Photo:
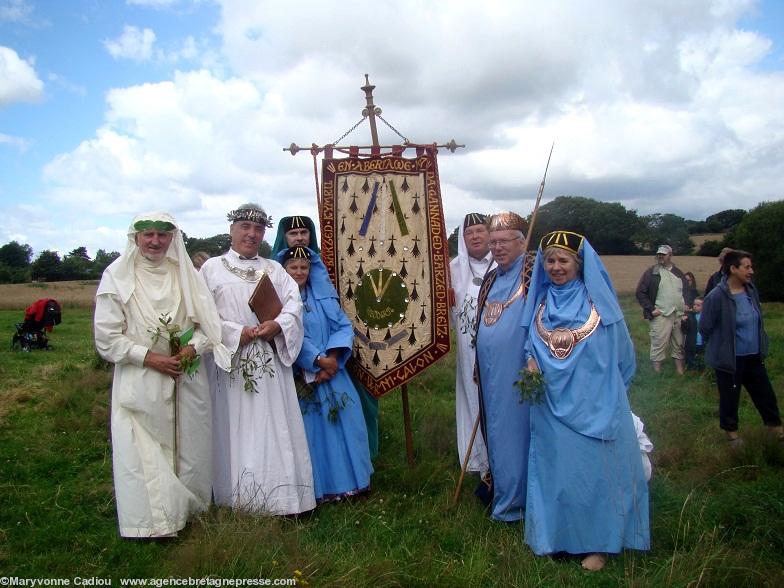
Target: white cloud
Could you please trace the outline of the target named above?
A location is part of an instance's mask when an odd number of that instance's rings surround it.
[[[28,61],[21,59],[15,51],[7,47],[0,46],[0,108],[15,102],[36,102],[41,99],[44,85],[35,72],[33,60]]]
[[[781,196],[769,159],[784,148],[784,76],[758,71],[755,66],[771,51],[772,41],[752,31],[737,28],[737,19],[757,7],[751,0],[626,3],[604,0],[588,3],[493,2],[482,4],[457,0],[444,5],[408,0],[362,9],[362,3],[343,2],[339,7],[312,0],[283,5],[255,0],[224,0],[221,25],[226,54],[236,73],[256,80],[281,104],[280,116],[294,129],[311,127],[304,137],[325,143],[356,119],[347,106],[361,104],[359,73],[369,72],[385,117],[413,141],[445,141],[453,137],[468,146],[463,156],[443,156],[441,177],[485,202],[501,202],[527,213],[539,182],[551,141],[557,141],[547,194],[578,194],[605,200],[619,200],[643,213],[666,210],[697,218],[737,205],[738,194],[749,188],[742,175],[729,179],[743,167],[764,177],[746,197],[748,204]],[[399,140],[380,123],[386,142]],[[334,130],[326,136],[318,132],[327,126]]]
[[[30,144],[28,140],[22,138],[11,136],[0,132],[0,145],[4,144],[9,145],[15,148],[20,152],[24,152],[28,149]]]
[[[87,92],[84,86],[73,83],[63,76],[55,73],[49,73],[47,76],[47,80],[71,93],[82,96],[86,96]]]
[[[139,29],[138,27],[126,25],[121,35],[115,39],[108,39],[103,42],[104,46],[111,56],[117,59],[129,59],[138,62],[151,62],[170,65],[186,62],[196,63],[200,60],[207,61],[211,59],[209,46],[205,40],[197,41],[191,34],[178,42],[171,42],[167,48],[159,46],[155,32],[149,28]]]
[[[619,202],[642,213],[672,212],[695,220],[724,209],[780,198],[780,161],[784,146],[784,73],[757,67],[772,51],[771,40],[736,23],[757,5],[747,0],[656,1],[631,3],[603,0],[590,3],[514,1],[433,3],[409,0],[386,4],[303,2],[285,4],[252,0],[221,0],[222,54],[210,58],[210,64],[228,64],[228,73],[218,68],[177,72],[169,81],[114,89],[108,93],[104,125],[78,147],[53,159],[44,172],[50,187],[48,205],[61,202],[75,227],[96,212],[106,227],[122,226],[139,210],[164,207],[174,212],[191,235],[206,236],[225,231],[225,212],[243,201],[258,200],[276,218],[294,213],[316,214],[312,162],[307,152],[293,158],[281,148],[294,141],[303,146],[331,142],[358,120],[365,100],[359,88],[368,72],[384,117],[415,143],[455,139],[468,147],[454,155],[444,151],[439,163],[447,223],[454,227],[466,211],[531,210],[552,140],[556,141],[544,200],[563,193]],[[128,42],[114,41],[123,56],[173,63],[206,58],[197,33],[178,49],[161,51],[152,33],[126,26]],[[369,132],[365,123],[344,142],[368,144]],[[401,140],[380,121],[381,142],[388,144]]]
[[[175,62],[183,60],[188,61],[192,61],[198,58],[199,55],[199,51],[197,43],[193,36],[187,36],[182,42],[180,48],[167,52],[162,55],[163,59],[170,62]]]
[[[33,11],[33,6],[24,0],[0,0],[0,22],[13,22],[26,24],[30,22],[30,18]]]
[[[194,37],[189,35],[179,43],[179,45],[168,49],[158,48],[154,53],[156,62],[171,65],[179,64],[185,62],[197,63],[199,60],[206,61],[210,59],[205,56],[210,51],[205,43],[199,43]]]
[[[239,79],[220,80],[204,70],[177,74],[172,81],[113,90],[108,93],[106,122],[93,139],[82,142],[75,150],[59,155],[45,167],[45,177],[51,186],[47,199],[65,209],[74,217],[94,214],[126,219],[141,210],[164,208],[193,223],[185,230],[194,235],[224,233],[226,211],[245,201],[258,200],[277,218],[295,212],[306,195],[315,203],[306,161],[295,161],[282,150],[282,143],[273,136],[280,131],[281,122],[276,116],[279,105],[275,100],[265,99],[253,83]]]
[[[113,58],[118,59],[129,59],[140,62],[149,60],[153,54],[153,48],[156,38],[155,32],[148,28],[140,29],[134,26],[126,25],[123,30],[123,33],[117,38],[113,40],[104,40],[104,46]]]

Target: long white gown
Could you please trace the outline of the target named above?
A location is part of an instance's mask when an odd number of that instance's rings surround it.
[[[291,368],[301,348],[303,338],[302,305],[297,285],[277,262],[257,257],[252,260],[241,259],[234,250],[222,256],[210,259],[202,266],[201,273],[214,297],[222,323],[224,344],[235,352],[230,374],[217,369],[211,374],[213,409],[213,494],[216,504],[244,510],[274,514],[297,514],[316,507],[311,460]],[[274,348],[260,338],[241,348],[239,342],[243,326],[257,325],[258,321],[247,304],[256,284],[228,270],[223,260],[232,268],[263,270],[269,275],[283,305],[283,310],[276,320],[283,330],[274,339]]]
[[[194,325],[186,316],[178,274],[168,259],[158,267],[138,258],[136,287],[126,303],[122,302],[121,291],[113,277],[120,260],[108,267],[103,276],[96,299],[94,331],[97,350],[103,358],[115,364],[112,389],[111,420],[114,483],[120,534],[124,537],[143,538],[173,535],[184,527],[190,515],[205,510],[210,503],[211,483],[211,416],[209,392],[205,370],[200,368],[193,378],[182,375],[178,397],[178,476],[174,467],[174,379],[142,365],[148,350],[168,355],[168,342],[164,338],[153,344],[150,330],[161,326],[157,319],[166,312],[184,331]],[[192,342],[199,354],[210,348],[206,338],[197,327]]]
[[[456,385],[455,398],[457,444],[460,466],[464,461],[466,451],[479,410],[478,387],[473,378],[476,355],[474,344],[475,326],[475,319],[477,312],[477,300],[480,288],[481,281],[488,269],[494,266],[490,252],[481,260],[471,259],[464,244],[462,223],[459,230],[458,255],[450,263],[450,275],[452,287],[455,294],[455,306],[450,309],[457,347]],[[486,446],[480,427],[478,428],[468,464],[467,471],[485,473],[489,470]],[[475,283],[475,277],[480,283]]]

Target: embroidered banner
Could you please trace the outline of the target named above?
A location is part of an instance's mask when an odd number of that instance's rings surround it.
[[[325,158],[323,164],[322,205],[320,215],[323,260],[341,297],[341,305],[353,323],[355,333],[352,371],[376,398],[401,385],[448,353],[450,346],[448,306],[448,246],[441,199],[435,149],[429,149],[411,159],[392,154],[339,159]]]

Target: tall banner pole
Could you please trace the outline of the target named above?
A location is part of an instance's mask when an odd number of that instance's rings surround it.
[[[407,460],[411,467],[414,463],[413,440],[407,382],[448,354],[450,349],[448,236],[444,219],[436,154],[442,147],[453,153],[460,146],[454,139],[444,144],[411,142],[382,117],[382,111],[374,102],[374,87],[366,74],[364,90],[366,102],[361,119],[335,141],[322,146],[313,143],[309,151],[313,157],[320,225],[322,257],[328,273],[338,292],[341,305],[352,323],[354,335],[351,368],[352,376],[376,399],[398,388],[401,392]],[[366,120],[370,126],[372,145],[341,145],[341,141]],[[394,144],[381,145],[376,124],[380,120],[403,141]],[[292,142],[285,150],[294,155],[304,149]],[[320,189],[316,157],[323,154]],[[407,150],[415,151],[414,155],[404,156]]]
[[[414,466],[414,459],[413,440],[407,383],[401,384],[401,396],[404,428],[406,449],[407,462],[410,468]],[[374,105],[372,92],[376,87],[369,82],[367,73],[365,77],[366,84],[361,89],[365,92],[366,100],[366,106],[362,114],[367,116],[371,132],[372,146],[380,150],[380,145],[376,123],[376,106]]]

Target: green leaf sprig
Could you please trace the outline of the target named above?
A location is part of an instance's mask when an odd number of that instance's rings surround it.
[[[193,337],[194,331],[192,327],[181,333],[181,327],[177,323],[173,323],[172,317],[167,313],[163,313],[158,320],[161,325],[149,330],[154,345],[162,338],[168,341],[170,355],[174,356],[180,353],[181,349],[187,345]],[[181,368],[185,374],[192,378],[197,372],[200,365],[200,357],[198,354],[193,358],[185,356],[180,358],[180,364]]]
[[[521,403],[526,402],[530,404],[538,404],[542,402],[544,398],[545,388],[545,380],[543,375],[540,371],[534,372],[530,372],[527,368],[523,368],[520,372],[520,379],[514,383],[519,389]]]

